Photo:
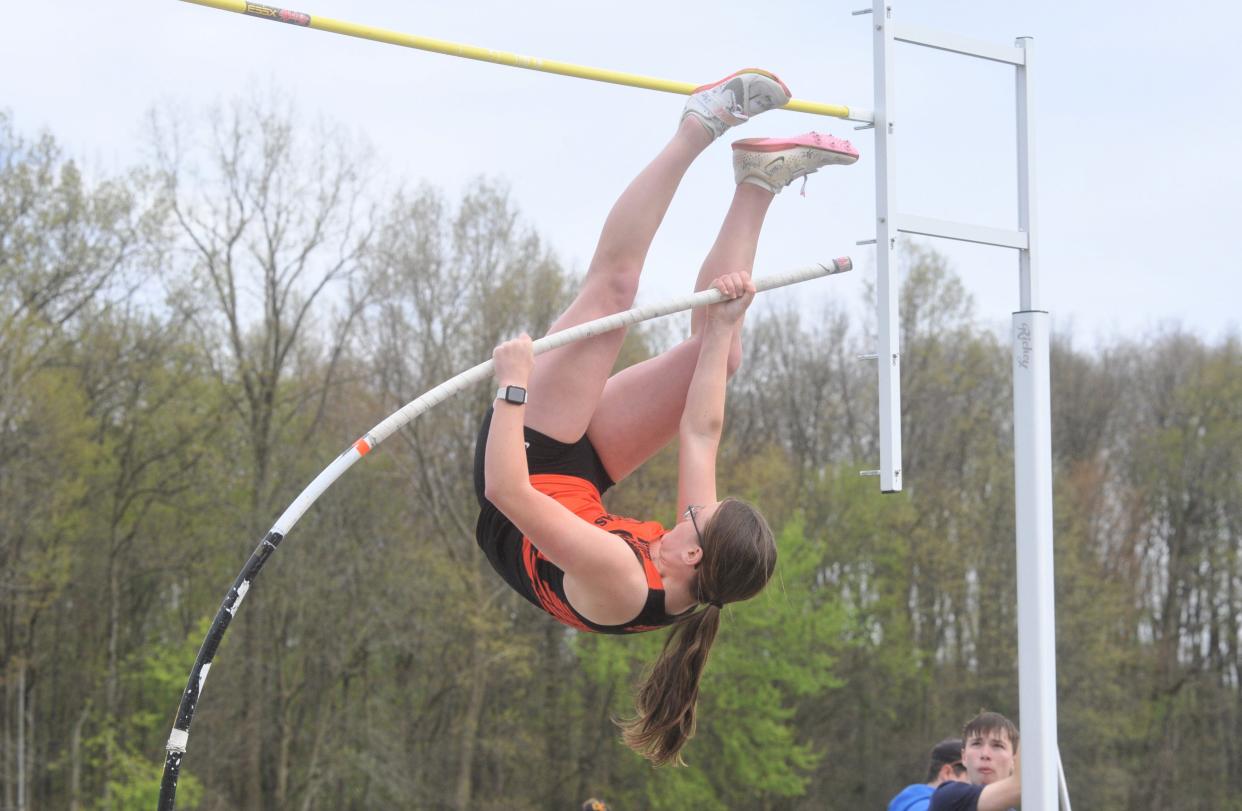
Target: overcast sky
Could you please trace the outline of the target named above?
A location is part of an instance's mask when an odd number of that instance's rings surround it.
[[[684,98],[475,62],[273,23],[172,0],[10,3],[0,27],[0,103],[28,136],[45,128],[89,167],[114,170],[141,159],[145,111],[170,104],[191,112],[265,89],[292,98],[308,119],[322,114],[370,142],[388,177],[431,182],[456,197],[479,175],[505,178],[522,213],[572,269],[583,270],[613,197],[674,130]],[[1231,53],[1242,14],[1238,2],[999,2],[995,0],[897,0],[895,19],[1003,44],[1023,35],[1035,37],[1038,243],[1042,255],[1043,307],[1083,345],[1145,335],[1177,322],[1212,341],[1238,331],[1242,166],[1242,71]],[[388,0],[313,0],[298,11],[500,50],[690,82],[710,82],[742,66],[763,66],[782,76],[798,98],[871,108],[871,18],[850,16],[865,0],[570,2],[566,0],[423,2]],[[808,307],[835,300],[860,311],[864,279],[874,272],[873,250],[854,243],[874,236],[873,136],[847,121],[775,110],[726,135],[691,169],[652,251],[640,298],[651,302],[686,290],[726,208],[733,184],[728,143],[731,138],[798,134],[815,128],[852,139],[864,157],[853,167],[825,169],[810,179],[802,198],[794,185],[776,200],[760,248],[756,273],[781,271],[843,254],[854,256],[859,272],[801,286],[798,301]],[[897,58],[898,195],[900,211],[1001,227],[1016,227],[1013,68],[906,45]],[[1017,303],[1017,260],[1013,251],[935,241],[974,293],[982,321],[1004,329]]]

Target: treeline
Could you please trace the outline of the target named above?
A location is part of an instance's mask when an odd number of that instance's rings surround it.
[[[686,751],[690,768],[654,770],[620,745],[612,717],[630,708],[629,688],[662,639],[579,636],[551,622],[504,589],[475,548],[471,462],[477,418],[491,396],[486,385],[428,413],[357,465],[298,524],[246,599],[206,682],[182,775],[181,809],[572,809],[593,794],[621,809],[874,809],[922,773],[924,752],[983,706],[1017,717],[1017,653],[1008,340],[978,326],[968,294],[939,255],[911,249],[902,293],[905,492],[885,497],[859,471],[877,460],[874,368],[855,359],[872,346],[865,327],[832,307],[816,318],[757,306],[747,328],[747,362],[732,386],[721,490],[761,503],[781,538],[778,576],[759,599],[729,608],[703,687],[698,735]],[[310,127],[284,109],[235,107],[188,125],[155,116],[148,164],[128,174],[87,178],[50,136],[25,136],[10,117],[0,117],[0,801],[7,810],[154,808],[166,737],[196,649],[233,576],[276,517],[335,453],[400,405],[480,360],[505,336],[544,330],[575,289],[572,279],[497,182],[480,181],[457,202],[429,187],[375,194],[386,181],[364,150],[332,126]],[[1053,359],[1060,744],[1073,800],[1078,808],[1217,809],[1242,808],[1239,618],[1242,614],[1242,346],[1233,338],[1213,344],[1175,329],[1085,352],[1058,338]],[[668,451],[610,497],[613,511],[673,520],[675,457]],[[634,331],[623,359],[632,363],[668,343],[671,326]]]

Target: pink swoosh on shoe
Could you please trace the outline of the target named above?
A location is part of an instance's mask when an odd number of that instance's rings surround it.
[[[782,138],[751,138],[735,141],[732,145],[732,149],[759,152],[774,152],[797,147],[808,147],[851,156],[855,158],[859,157],[858,151],[849,141],[825,134],[811,132],[798,136]]]

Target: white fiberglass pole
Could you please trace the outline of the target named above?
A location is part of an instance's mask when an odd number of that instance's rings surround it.
[[[492,375],[493,363],[488,359],[461,373],[430,390],[387,417],[360,438],[314,479],[276,521],[272,530],[283,537],[318,498],[325,491],[360,458],[396,431],[439,403],[474,385],[486,380]],[[640,322],[720,301],[723,296],[713,288],[705,290],[593,320],[537,339],[533,346],[536,355],[567,344]],[[818,264],[780,274],[755,279],[756,291],[762,292],[853,269],[850,257],[841,257],[826,264]]]

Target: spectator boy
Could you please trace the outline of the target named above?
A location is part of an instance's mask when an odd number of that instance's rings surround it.
[[[944,740],[935,745],[931,751],[925,782],[909,785],[891,800],[888,806],[888,811],[928,811],[931,798],[936,788],[946,781],[965,780],[966,770],[961,761],[963,743],[961,739],[953,738]]]
[[[962,730],[962,759],[970,783],[951,782],[942,784],[934,791],[930,804],[930,811],[1008,811],[1019,806],[1021,797],[1021,779],[1020,758],[1018,754],[1019,734],[1017,726],[999,713],[983,712],[967,723]]]

